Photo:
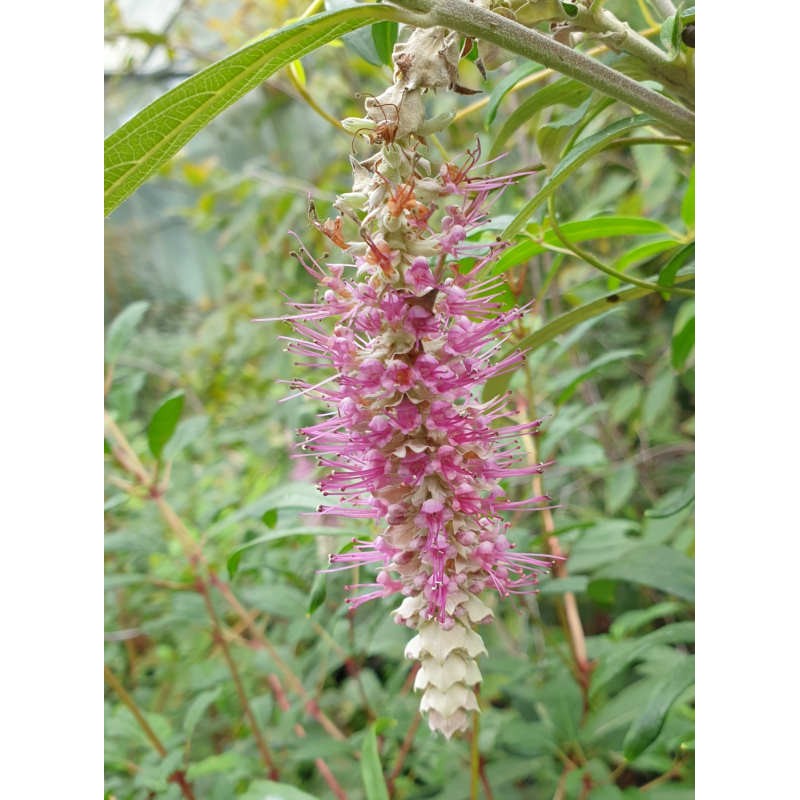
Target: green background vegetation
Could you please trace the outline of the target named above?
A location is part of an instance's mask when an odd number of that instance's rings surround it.
[[[285,297],[308,301],[315,291],[310,278],[288,254],[293,230],[316,255],[329,248],[306,218],[309,193],[324,218],[336,194],[351,186],[347,154],[362,146],[310,108],[308,97],[336,119],[360,115],[356,93],[379,93],[391,78],[377,37],[366,27],[271,76],[212,122],[112,213],[106,224],[106,466],[105,519],[106,797],[120,800],[193,796],[207,800],[334,797],[318,762],[328,767],[350,799],[470,797],[471,742],[433,737],[419,720],[403,649],[410,632],[391,623],[388,603],[372,602],[349,617],[342,601],[351,576],[315,574],[350,537],[376,533],[365,526],[332,527],[312,514],[321,500],[305,463],[292,457],[296,429],[311,422],[319,409],[307,399],[281,403],[297,370],[277,339],[287,325],[251,321],[286,314]],[[497,235],[516,219],[520,231],[495,269],[507,275],[506,304],[537,301],[511,338],[532,350],[508,386],[529,417],[545,416],[537,455],[556,462],[543,475],[544,488],[559,506],[552,517],[569,574],[543,583],[541,595],[496,603],[497,622],[481,631],[491,656],[482,660],[481,713],[474,743],[480,755],[482,789],[497,797],[686,800],[694,795],[693,569],[694,300],[687,294],[694,258],[693,147],[624,105],[555,75],[503,93],[542,68],[488,47],[486,82],[470,60],[463,61],[463,81],[483,93],[430,97],[431,110],[461,110],[437,142],[455,160],[479,137],[484,153],[507,152],[496,171],[533,170],[497,202],[488,235]],[[140,27],[133,4],[106,3],[106,40],[122,53],[105,78],[108,133],[182,79],[305,10],[299,3],[200,2],[178,3],[165,31]],[[605,4],[639,31],[657,24],[651,39],[681,64],[693,57],[678,36],[688,17],[663,20],[647,3]],[[548,537],[540,513],[514,516],[512,534],[523,550],[545,551]],[[566,595],[577,601],[590,667],[581,670],[562,619]],[[606,52],[597,57],[641,79],[630,56]],[[640,282],[635,287],[597,269],[597,263]]]

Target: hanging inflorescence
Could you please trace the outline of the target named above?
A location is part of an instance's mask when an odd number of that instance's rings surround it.
[[[535,591],[538,575],[553,565],[552,556],[518,553],[508,539],[502,511],[538,510],[547,497],[510,501],[499,481],[541,472],[545,464],[518,465],[518,437],[536,432],[540,421],[501,427],[507,397],[481,402],[477,391],[487,380],[517,367],[523,355],[497,356],[505,340],[499,333],[528,308],[501,313],[497,299],[502,280],[485,276],[507,243],[470,241],[469,234],[486,221],[489,202],[519,175],[491,178],[475,176],[481,151],[476,146],[459,164],[445,163],[437,171],[422,154],[424,135],[450,118],[425,121],[422,96],[425,91],[454,87],[459,56],[458,37],[443,29],[415,30],[405,44],[396,44],[394,82],[380,97],[367,97],[365,118],[344,120],[346,128],[378,149],[363,161],[350,156],[354,177],[353,190],[337,198],[338,218],[313,223],[351,258],[347,263],[319,264],[302,246],[296,256],[322,288],[318,302],[293,304],[297,313],[288,316],[298,336],[288,338],[290,350],[327,375],[319,383],[294,382],[295,389],[323,400],[331,410],[315,425],[302,429],[306,448],[326,470],[319,489],[337,503],[320,508],[320,513],[383,521],[383,533],[373,540],[356,540],[349,552],[331,556],[330,572],[360,565],[377,571],[374,582],[350,587],[352,609],[371,599],[396,595],[402,598],[393,617],[417,631],[405,655],[422,663],[415,680],[430,727],[448,736],[468,728],[470,711],[479,709],[474,689],[482,678],[475,659],[486,650],[474,626],[492,619],[492,611],[479,597],[488,588],[502,596]],[[358,228],[358,240],[347,241],[343,232],[350,219]]]

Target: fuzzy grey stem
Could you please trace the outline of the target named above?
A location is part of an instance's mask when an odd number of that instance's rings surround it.
[[[636,32],[627,23],[620,20],[611,12],[605,9],[592,10],[579,5],[578,15],[573,18],[564,17],[576,26],[591,32],[608,35],[610,46],[634,56],[648,66],[653,77],[663,83],[692,107],[694,100],[694,87],[683,62],[671,59],[664,51]]]
[[[690,140],[694,140],[694,114],[666,98],[607,66],[518,23],[463,0],[392,0],[396,5],[422,14],[427,27],[438,25],[455,30],[464,35],[487,41],[542,64],[588,85],[603,93],[651,115],[673,131]]]
[[[676,6],[669,0],[652,0],[652,4],[665,19],[675,14],[676,12]]]

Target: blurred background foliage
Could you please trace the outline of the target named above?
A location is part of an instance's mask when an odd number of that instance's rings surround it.
[[[293,230],[319,256],[329,248],[306,217],[309,194],[322,217],[351,182],[347,154],[362,147],[311,108],[304,93],[336,119],[360,115],[357,94],[379,93],[392,78],[365,29],[302,59],[302,69],[283,70],[220,116],[108,218],[106,229],[106,406],[117,435],[106,437],[106,797],[127,800],[192,796],[209,800],[334,797],[326,767],[350,799],[380,797],[369,769],[379,757],[391,798],[468,798],[471,743],[435,738],[420,724],[403,649],[410,633],[390,621],[388,604],[370,603],[350,618],[343,603],[345,575],[317,576],[328,554],[367,529],[336,528],[312,515],[320,499],[308,463],[293,457],[294,432],[320,411],[308,400],[281,401],[298,371],[276,337],[289,331],[283,323],[251,321],[286,314],[285,298],[309,300],[316,288],[291,256]],[[645,793],[654,800],[685,800],[693,796],[693,299],[664,290],[626,302],[619,280],[601,273],[554,234],[553,211],[562,235],[616,270],[651,281],[690,267],[694,234],[693,149],[671,136],[668,143],[634,142],[631,135],[585,161],[532,216],[499,267],[507,272],[507,302],[537,302],[512,335],[523,344],[564,316],[611,294],[600,315],[572,314],[557,335],[538,342],[509,385],[523,413],[545,417],[538,456],[555,461],[542,478],[555,503],[555,533],[568,560],[566,577],[544,582],[541,594],[498,603],[497,622],[482,631],[487,645],[477,738],[484,789],[496,797],[613,800]],[[306,10],[301,2],[106,1],[106,127],[108,132],[188,75]],[[568,152],[632,112],[593,93],[555,93],[553,103],[527,114],[523,104],[554,77],[503,95],[521,60],[486,50],[487,80],[465,59],[462,80],[482,93],[431,97],[431,108],[459,110],[458,118],[430,147],[436,160],[438,143],[455,160],[479,138],[484,154],[507,151],[500,170],[533,170],[496,204],[491,234],[503,229]],[[691,55],[674,33],[688,17],[661,20],[657,3],[615,2],[605,6],[685,59]],[[590,661],[588,674],[577,670],[562,621],[565,592],[576,597]],[[524,550],[542,551],[548,536],[540,515],[518,515],[511,531]],[[628,56],[605,52],[602,60],[632,72]],[[135,477],[138,464],[160,487],[147,492]],[[663,137],[664,131],[643,129],[640,139]]]

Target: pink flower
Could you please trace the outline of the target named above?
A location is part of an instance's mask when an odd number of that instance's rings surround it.
[[[289,349],[326,373],[317,383],[293,382],[299,393],[318,397],[331,409],[317,424],[302,429],[306,449],[327,471],[319,486],[324,495],[338,497],[340,504],[321,507],[320,514],[383,520],[384,532],[373,541],[355,540],[351,550],[330,557],[330,572],[360,566],[376,571],[375,582],[351,586],[350,606],[397,594],[402,600],[395,619],[420,631],[407,652],[421,659],[426,676],[448,674],[459,687],[428,682],[422,710],[430,708],[429,724],[448,735],[465,727],[469,712],[478,708],[472,688],[481,677],[473,658],[483,648],[471,625],[491,619],[491,611],[478,596],[489,589],[503,597],[536,591],[538,576],[554,564],[551,555],[518,554],[506,535],[509,525],[501,513],[508,510],[537,510],[549,497],[510,500],[504,482],[540,472],[545,465],[517,465],[518,436],[536,433],[540,421],[501,428],[495,426],[505,416],[504,397],[482,404],[478,392],[487,379],[517,367],[523,355],[518,352],[497,360],[501,331],[527,309],[501,313],[496,299],[501,279],[480,277],[506,244],[470,241],[470,233],[486,220],[490,193],[504,188],[511,178],[471,178],[478,155],[477,149],[463,168],[446,164],[434,179],[417,173],[414,168],[376,173],[360,232],[363,241],[349,244],[354,266],[321,266],[302,249],[298,258],[324,289],[318,303],[293,304],[297,312],[287,317],[299,336],[289,339]],[[425,181],[424,215],[415,196],[417,183]],[[444,216],[436,213],[436,199],[449,199]],[[374,160],[361,164],[362,172],[378,169]],[[458,263],[469,256],[474,262],[465,272]]]

